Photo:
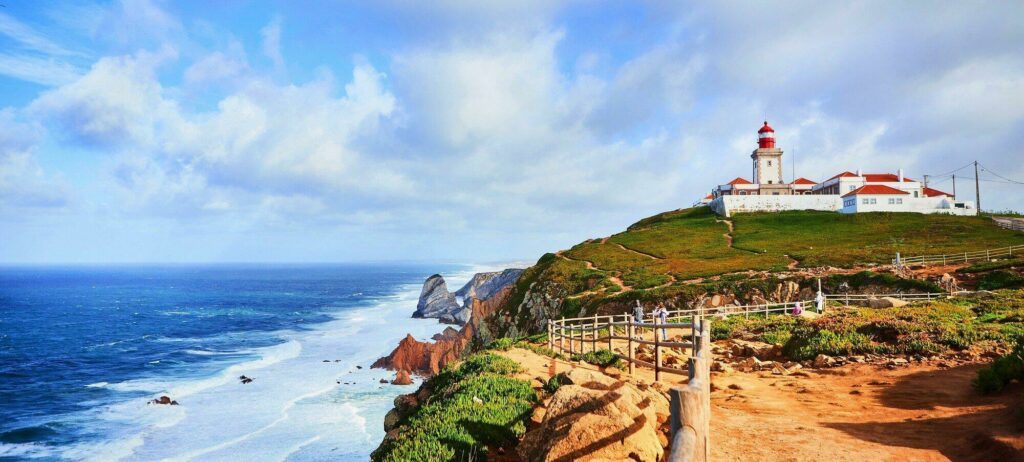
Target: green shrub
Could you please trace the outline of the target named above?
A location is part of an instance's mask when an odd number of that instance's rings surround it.
[[[606,349],[602,349],[595,352],[590,352],[572,355],[571,358],[574,361],[582,361],[602,367],[610,367],[621,368],[621,359],[613,352]]]
[[[1017,258],[1015,259],[992,261],[987,261],[974,264],[968,267],[956,269],[956,273],[978,273],[1002,269],[1024,266],[1024,259]]]
[[[836,333],[830,330],[821,330],[810,327],[802,327],[794,329],[790,340],[783,346],[783,352],[789,357],[796,360],[814,359],[818,354],[833,356],[863,354],[876,352],[878,348],[873,344],[868,336],[855,332]]]
[[[563,373],[559,373],[552,377],[544,384],[543,389],[550,394],[554,394],[560,387],[568,382],[567,376]]]
[[[995,359],[992,364],[979,370],[977,377],[973,382],[974,387],[983,394],[989,394],[1001,391],[1011,380],[1024,380],[1024,337],[1017,337],[1013,350],[1008,354]]]
[[[526,432],[525,422],[529,417],[538,398],[529,383],[504,376],[520,371],[519,365],[509,359],[488,353],[472,355],[457,367],[448,368],[427,383],[432,392],[429,400],[408,417],[395,438],[386,440],[370,455],[373,461],[414,461],[471,460],[486,457],[487,446],[505,446],[513,443]]]
[[[492,350],[505,351],[516,345],[518,339],[511,338],[505,337],[507,338],[500,338],[493,341],[487,348]]]
[[[1024,287],[1024,277],[1017,273],[1010,271],[1001,270],[988,273],[979,278],[978,288],[982,290],[992,290],[1018,288]]]

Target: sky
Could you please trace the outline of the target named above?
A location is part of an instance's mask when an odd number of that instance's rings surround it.
[[[127,0],[108,2],[0,1],[0,263],[126,263],[432,261],[479,262],[529,260],[587,239],[608,235],[652,214],[690,206],[716,185],[750,173],[757,128],[768,119],[785,154],[786,174],[821,181],[843,171],[894,172],[901,167],[913,179],[932,174],[934,187],[950,191],[956,169],[958,198],[974,201],[972,161],[979,161],[983,209],[1024,209],[1024,2],[742,2],[494,0],[288,2]]]

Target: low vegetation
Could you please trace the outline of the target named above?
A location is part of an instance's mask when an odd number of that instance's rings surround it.
[[[1011,259],[992,261],[986,261],[962,268],[956,270],[957,273],[965,274],[974,273],[981,273],[996,270],[1019,267],[1024,267],[1024,259],[1020,258]]]
[[[712,326],[713,339],[740,338],[763,341],[781,346],[784,354],[794,360],[812,359],[821,354],[832,356],[874,354],[914,354],[929,355],[954,350],[963,350],[985,342],[992,344],[1008,343],[1024,333],[1024,291],[1003,291],[993,294],[983,294],[945,301],[932,301],[899,308],[864,308],[830,312],[814,320],[783,315],[742,317],[736,316],[716,321]]]
[[[620,358],[612,351],[606,349],[602,349],[596,351],[572,355],[570,360],[577,361],[582,361],[601,367],[610,367],[621,368],[622,362]]]
[[[977,377],[973,383],[974,387],[983,394],[991,394],[1002,390],[1006,385],[1015,380],[1024,380],[1024,338],[1019,337],[1016,341],[1014,348],[1009,354],[996,358],[992,364],[979,370]]]
[[[428,401],[403,419],[396,437],[386,439],[370,457],[375,461],[475,460],[486,459],[487,447],[501,447],[512,444],[526,432],[525,424],[538,398],[529,383],[508,377],[522,369],[512,360],[490,353],[480,353],[469,357],[457,367],[447,368],[427,383],[432,395]]]
[[[983,275],[978,281],[978,288],[982,290],[1012,289],[1024,287],[1024,276],[1016,272],[1004,270],[997,270]]]

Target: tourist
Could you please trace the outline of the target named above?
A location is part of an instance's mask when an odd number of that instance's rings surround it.
[[[792,315],[796,316],[800,316],[802,314],[803,310],[802,302],[799,301],[795,303],[792,313]]]
[[[655,318],[655,322],[662,325],[661,329],[662,331],[662,338],[667,340],[667,330],[664,326],[667,322],[668,311],[664,305],[665,304],[659,303],[653,313],[652,313]]]
[[[644,322],[644,313],[643,308],[639,301],[636,299],[633,314],[633,320],[634,324],[640,324]],[[641,335],[641,330],[638,326],[635,333],[638,339]]]
[[[818,313],[823,313],[825,307],[825,303],[826,299],[823,293],[819,290],[816,297],[815,302],[816,300],[816,306]]]

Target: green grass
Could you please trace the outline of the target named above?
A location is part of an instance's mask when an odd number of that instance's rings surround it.
[[[995,270],[1019,267],[1024,267],[1024,258],[1015,258],[1013,259],[981,262],[964,268],[957,269],[955,272],[965,274],[986,272]]]
[[[740,338],[782,345],[784,354],[794,360],[814,359],[819,353],[833,356],[875,353],[928,355],[953,350],[963,350],[987,342],[992,345],[1009,342],[1024,333],[1024,291],[1001,291],[994,294],[982,294],[949,301],[935,301],[898,308],[871,309],[867,308],[831,312],[811,321],[784,315],[761,316],[746,318],[734,316],[712,323],[713,339]]]
[[[1012,289],[1024,287],[1024,276],[1015,272],[1003,270],[997,270],[983,275],[978,281],[978,288],[982,290]]]
[[[602,349],[594,352],[590,352],[572,355],[570,359],[574,361],[582,361],[601,367],[610,367],[621,368],[622,364],[621,359],[612,351],[606,349]]]
[[[427,382],[432,392],[427,403],[405,418],[395,438],[386,440],[370,457],[375,461],[444,461],[486,459],[486,447],[491,446],[505,446],[513,443],[525,433],[525,424],[539,398],[528,382],[506,377],[520,370],[520,366],[511,360],[489,353],[472,355],[456,368],[449,368]]]
[[[1024,244],[1024,234],[999,228],[988,217],[967,217],[905,213],[879,213],[841,214],[825,212],[794,211],[777,213],[737,214],[734,219],[736,231],[736,246],[763,251],[771,255],[787,254],[800,261],[802,266],[828,265],[846,267],[864,263],[888,263],[898,251],[905,256],[970,251]]]
[[[992,364],[979,370],[977,377],[973,382],[973,386],[980,392],[984,394],[992,394],[1000,391],[1013,380],[1024,380],[1024,338],[1018,337],[1012,351],[1008,354],[995,359]]]

